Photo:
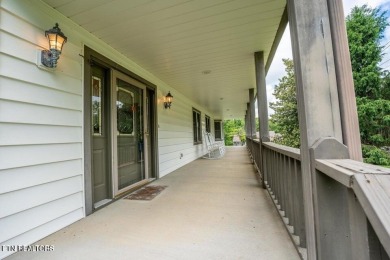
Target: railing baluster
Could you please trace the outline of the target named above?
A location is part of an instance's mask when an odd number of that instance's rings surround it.
[[[289,163],[290,183],[289,188],[290,186],[289,194],[291,194],[290,206],[291,208],[291,218],[290,225],[294,227],[294,234],[297,235],[296,229],[297,221],[297,217],[296,204],[298,200],[297,199],[296,191],[297,187],[296,178],[296,171],[295,166],[296,160],[292,158],[290,158]]]
[[[286,191],[285,187],[286,185],[285,180],[286,182],[285,175],[286,177],[285,172],[285,156],[283,155],[281,155],[281,160],[280,167],[281,165],[280,178],[280,183],[281,191],[280,189],[281,197],[281,203],[280,203],[282,211],[284,211],[286,214]],[[285,216],[286,218],[286,215]]]
[[[297,228],[299,233],[300,241],[300,246],[306,248],[306,235],[305,230],[304,215],[303,194],[302,180],[301,167],[301,162],[297,161],[296,167],[297,177],[297,189],[298,209],[298,221]]]
[[[287,223],[291,226],[293,225],[293,221],[292,216],[293,218],[292,211],[292,205],[291,207],[293,196],[294,198],[294,193],[292,189],[291,188],[291,176],[290,161],[290,157],[287,157],[286,155],[286,172],[285,170],[286,176],[286,216],[288,217],[289,223]]]
[[[273,161],[272,166],[272,184],[271,189],[276,200],[276,183],[275,185],[276,179],[276,164],[277,166],[276,157],[276,152],[272,151],[272,163]]]
[[[275,152],[271,150],[270,151],[270,158],[271,174],[271,180],[270,187],[274,195],[275,185],[274,183],[275,179]]]
[[[273,184],[274,173],[273,170],[273,162],[275,162],[271,159],[273,159],[273,152],[272,150],[268,150],[268,154],[269,168],[269,187],[272,192],[273,192],[274,187]]]
[[[276,162],[275,167],[275,188],[277,195],[278,204],[280,205],[279,200],[280,200],[279,195],[279,184],[280,184],[279,180],[280,164],[280,158],[279,160],[280,155],[277,153],[275,153],[276,160],[274,161]]]
[[[284,186],[285,192],[284,190],[285,202],[285,206],[286,218],[290,219],[290,212],[291,214],[290,207],[290,203],[289,205],[290,198],[292,195],[293,194],[289,193],[289,171],[288,173],[289,167],[288,169],[289,158],[286,156],[284,156]]]
[[[261,163],[264,163],[263,169],[264,171],[263,176],[265,183],[269,184],[268,183],[269,176],[268,178],[269,173],[269,169],[268,158],[267,160],[269,152],[268,149],[263,148],[262,150],[263,154],[262,153],[263,159],[262,157],[263,162]]]

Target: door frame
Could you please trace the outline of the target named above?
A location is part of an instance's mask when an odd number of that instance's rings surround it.
[[[84,157],[84,189],[85,211],[85,215],[89,215],[94,212],[93,193],[92,157],[92,137],[91,102],[91,67],[95,64],[107,69],[110,71],[109,76],[113,77],[112,73],[113,69],[122,73],[146,86],[146,94],[154,97],[149,101],[152,107],[149,111],[151,124],[150,124],[149,129],[151,152],[151,165],[149,165],[151,174],[150,178],[152,177],[158,179],[159,175],[158,139],[157,96],[157,86],[134,73],[92,49],[84,45],[84,52],[83,73],[84,82],[83,99],[84,105],[83,118],[84,124],[83,122],[84,145],[83,149]],[[109,81],[111,89],[112,88],[110,79]]]

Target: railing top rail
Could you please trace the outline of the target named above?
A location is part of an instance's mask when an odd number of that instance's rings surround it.
[[[339,182],[344,185],[348,187],[352,187],[353,179],[352,179],[355,174],[379,174],[390,175],[390,169],[375,165],[373,165],[353,160],[349,159],[317,159],[315,162],[316,169],[320,171]]]
[[[269,149],[277,152],[282,154],[300,161],[301,160],[300,151],[299,149],[286,146],[278,144],[271,142],[263,142],[263,146],[264,146]]]
[[[390,169],[348,159],[330,160],[321,160],[317,159],[315,162],[316,169],[353,190],[371,224],[388,255],[390,255]]]
[[[347,161],[345,160],[329,160],[317,159],[315,162],[315,168],[321,172],[327,175],[333,179],[339,182],[345,186],[351,188],[352,180],[352,178],[354,174],[354,172],[353,172],[347,168],[343,167],[344,163],[343,161]]]
[[[251,140],[256,143],[260,144],[260,140],[258,139],[254,139],[248,138]]]

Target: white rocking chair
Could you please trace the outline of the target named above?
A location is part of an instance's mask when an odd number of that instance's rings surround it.
[[[203,158],[208,159],[217,159],[223,157],[226,151],[225,146],[223,141],[215,141],[215,140],[214,136],[210,133],[204,131],[204,138],[208,152]]]

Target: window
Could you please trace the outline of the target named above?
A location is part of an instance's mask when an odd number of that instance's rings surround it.
[[[102,99],[101,101],[102,95],[102,79],[98,77],[92,76],[92,122],[93,134],[96,135],[102,135]]]
[[[193,109],[193,128],[194,144],[198,144],[202,143],[201,118],[201,114],[199,110]]]
[[[205,116],[205,129],[207,133],[210,133],[211,132],[210,117],[206,115]]]
[[[218,140],[222,140],[222,121],[218,120],[215,120],[214,123],[215,139]]]
[[[122,87],[118,87],[117,92],[117,99],[116,103],[117,109],[117,129],[119,134],[124,135],[134,135],[134,123],[135,113],[136,107],[134,99],[134,93]]]

